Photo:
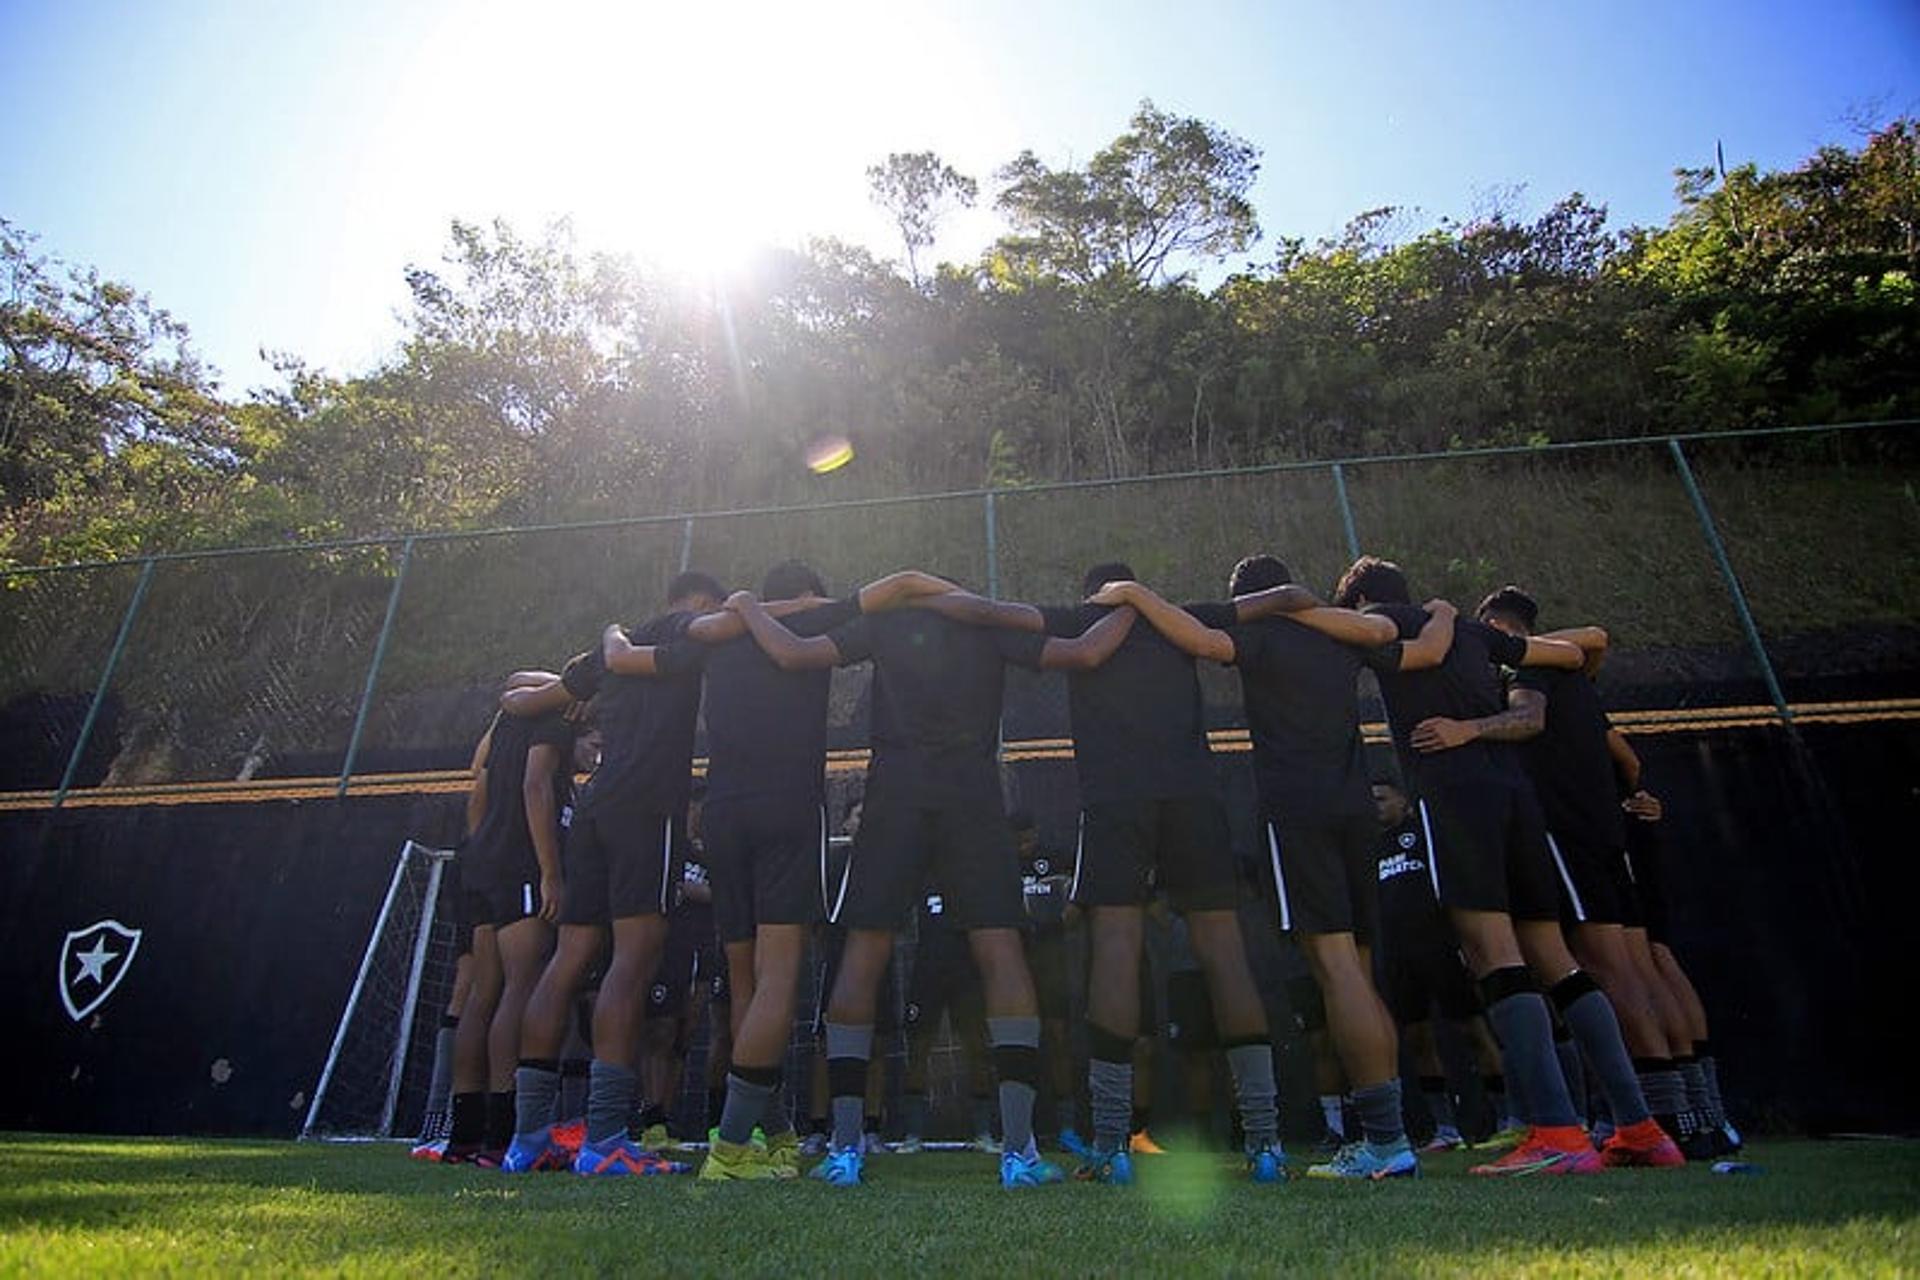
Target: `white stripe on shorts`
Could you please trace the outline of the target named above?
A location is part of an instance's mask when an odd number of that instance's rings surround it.
[[[837,892],[828,914],[829,923],[838,923],[847,893],[852,865],[856,849],[850,847]]]
[[[528,916],[534,915],[534,907],[533,896],[534,890],[531,882],[523,882],[523,913]]]
[[[826,812],[823,804],[819,809],[819,837],[818,860],[820,902],[824,913],[829,908],[828,893],[828,878],[829,874],[828,855],[829,848],[826,821]]]
[[[1426,802],[1422,799],[1416,802],[1421,821],[1431,882],[1436,901],[1440,900],[1440,882],[1437,861],[1437,852]]]
[[[660,911],[662,915],[668,914],[670,906],[669,897],[673,887],[669,882],[672,856],[672,833],[671,816],[664,819],[663,861],[661,881]]]
[[[1269,821],[1268,830],[1271,863],[1274,874],[1278,899],[1280,926],[1283,932],[1291,931],[1291,910],[1282,865],[1276,827]]]
[[[1078,816],[1074,869],[1069,888],[1068,900],[1071,904],[1077,897],[1077,891],[1081,872],[1084,842],[1085,812],[1083,809]]]
[[[1584,923],[1587,918],[1583,904],[1573,882],[1557,841],[1549,831],[1547,837],[1548,847],[1572,906],[1575,920]]]

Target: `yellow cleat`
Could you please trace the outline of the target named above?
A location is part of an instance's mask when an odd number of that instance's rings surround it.
[[[666,1125],[662,1123],[656,1123],[646,1128],[639,1137],[639,1145],[649,1150],[657,1151],[669,1148],[675,1145]]]
[[[1132,1154],[1143,1155],[1164,1155],[1168,1152],[1155,1141],[1148,1130],[1144,1129],[1131,1135],[1129,1142],[1129,1149]]]
[[[768,1161],[778,1169],[787,1171],[780,1176],[797,1178],[800,1174],[800,1147],[798,1135],[790,1129],[782,1133],[769,1136],[766,1140],[765,1154]]]
[[[698,1175],[699,1180],[705,1182],[748,1181],[785,1181],[799,1176],[797,1167],[790,1168],[776,1162],[768,1152],[750,1144],[734,1144],[718,1140],[712,1144]]]
[[[1522,1125],[1514,1125],[1497,1131],[1478,1143],[1473,1145],[1485,1148],[1508,1148],[1517,1147],[1530,1136],[1529,1127]]]

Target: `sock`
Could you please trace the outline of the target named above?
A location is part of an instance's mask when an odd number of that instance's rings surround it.
[[[990,1136],[994,1133],[995,1107],[992,1098],[987,1095],[973,1095],[970,1100],[970,1108],[973,1124],[973,1130],[976,1136]]]
[[[1577,1046],[1569,1034],[1564,1033],[1562,1028],[1556,1026],[1554,1044],[1555,1055],[1575,1114],[1582,1125],[1589,1120],[1586,1068]]]
[[[633,1069],[595,1058],[591,1063],[586,1121],[586,1141],[597,1147],[626,1136],[636,1094],[637,1082]]]
[[[1718,1127],[1711,1117],[1713,1111],[1712,1100],[1707,1086],[1705,1073],[1697,1058],[1675,1059],[1675,1074],[1679,1079],[1678,1092],[1684,1098],[1687,1108],[1695,1113],[1702,1122],[1702,1127]]]
[[[1116,1034],[1089,1020],[1086,1025],[1089,1052],[1088,1075],[1090,1110],[1094,1149],[1104,1154],[1126,1150],[1135,1117],[1132,1109],[1133,1087],[1132,1038]]]
[[[1340,1094],[1320,1094],[1318,1099],[1327,1132],[1338,1138],[1345,1139],[1344,1112],[1344,1100]]]
[[[1270,1040],[1261,1039],[1230,1043],[1225,1051],[1235,1092],[1236,1109],[1242,1121],[1244,1149],[1254,1151],[1270,1149],[1277,1141],[1278,1125],[1277,1091]]]
[[[1550,1012],[1546,999],[1536,991],[1526,969],[1517,966],[1493,971],[1481,979],[1489,1023],[1502,1050],[1504,1073],[1522,1115],[1532,1125],[1544,1127],[1572,1126],[1578,1123],[1563,1075],[1554,1056]]]
[[[1394,1077],[1383,1082],[1354,1090],[1353,1096],[1367,1143],[1377,1147],[1394,1147],[1405,1141],[1400,1080]]]
[[[1690,1133],[1698,1127],[1683,1074],[1675,1061],[1662,1058],[1633,1058],[1633,1066],[1647,1107],[1664,1128],[1677,1137]]]
[[[1453,1099],[1444,1076],[1421,1076],[1418,1082],[1421,1093],[1437,1131],[1458,1134],[1457,1118]]]
[[[449,1145],[453,1147],[476,1148],[481,1145],[485,1136],[486,1104],[487,1095],[480,1091],[454,1093],[451,1098],[452,1124]]]
[[[1695,1041],[1694,1046],[1694,1058],[1703,1075],[1708,1101],[1708,1117],[1716,1127],[1726,1124],[1726,1115],[1717,1075],[1717,1061],[1709,1041]]]
[[[922,1138],[926,1136],[930,1104],[928,1097],[923,1093],[905,1095],[902,1100],[902,1111],[906,1134]]]
[[[516,1119],[515,1128],[518,1134],[533,1134],[547,1127],[553,1114],[555,1100],[560,1092],[560,1074],[557,1063],[550,1059],[521,1059],[515,1074]]]
[[[489,1092],[486,1096],[483,1147],[490,1151],[502,1151],[510,1144],[514,1132],[516,1113],[516,1099],[513,1090]]]
[[[568,1123],[584,1119],[589,1079],[589,1061],[584,1059],[566,1059],[560,1063],[560,1080],[555,1102],[554,1121]]]
[[[1482,1076],[1483,1092],[1494,1115],[1494,1127],[1496,1131],[1517,1126],[1523,1122],[1516,1115],[1512,1107],[1504,1075],[1496,1073]]]
[[[863,1129],[866,1074],[871,1057],[874,1029],[871,1024],[855,1025],[828,1022],[826,1032],[832,1124],[831,1144],[834,1150],[859,1149]]]
[[[428,1142],[447,1137],[450,1133],[449,1101],[451,1089],[452,1063],[458,1015],[444,1013],[436,1035],[432,1072],[421,1132],[421,1141]]]
[[[737,1064],[727,1077],[723,1104],[718,1123],[718,1136],[720,1140],[742,1146],[750,1141],[754,1127],[759,1123],[779,1085],[780,1079],[779,1067],[759,1069],[742,1067]]]
[[[728,1085],[724,1084],[707,1090],[707,1102],[706,1117],[708,1125],[717,1125],[725,1107],[730,1090]]]
[[[1556,984],[1553,990],[1554,1003],[1600,1084],[1618,1128],[1628,1128],[1650,1117],[1612,1006],[1590,977],[1578,970]]]
[[[1039,1073],[1040,1018],[1033,1016],[1020,1017],[989,1017],[986,1021],[997,1077],[1003,1142],[1006,1150],[1031,1157],[1036,1154],[1032,1125]]]
[[[1150,1126],[1152,1115],[1151,1106],[1136,1106],[1131,1109],[1130,1124],[1132,1133],[1139,1133],[1146,1132]]]

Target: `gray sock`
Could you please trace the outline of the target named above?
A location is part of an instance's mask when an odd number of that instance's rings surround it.
[[[1265,1150],[1276,1144],[1278,1128],[1277,1089],[1270,1041],[1259,1041],[1235,1044],[1225,1051],[1234,1087],[1236,1107],[1240,1117],[1246,1148],[1251,1151]]]
[[[1365,1140],[1374,1146],[1387,1147],[1399,1145],[1405,1138],[1400,1080],[1396,1077],[1380,1083],[1354,1090],[1353,1099],[1360,1116]]]
[[[924,1093],[906,1094],[902,1100],[903,1121],[907,1135],[923,1138],[926,1136],[930,1105],[927,1097]]]
[[[1094,1147],[1098,1152],[1109,1153],[1126,1150],[1130,1136],[1133,1082],[1132,1061],[1116,1062],[1095,1058],[1089,1060],[1089,1080]]]
[[[425,1120],[422,1131],[422,1141],[432,1141],[448,1135],[439,1131],[447,1127],[457,1018],[448,1015],[436,1033],[433,1065],[428,1096],[425,1105]]]
[[[1490,1004],[1485,1012],[1502,1052],[1503,1072],[1511,1097],[1529,1124],[1547,1127],[1574,1125],[1577,1121],[1562,1073],[1554,1055],[1550,1013],[1545,997],[1535,992],[1520,992]]]
[[[1586,1068],[1577,1046],[1570,1036],[1557,1036],[1554,1041],[1555,1054],[1575,1114],[1583,1125],[1589,1118],[1589,1103],[1587,1085]]]
[[[865,1076],[871,1058],[874,1029],[871,1024],[858,1025],[827,1022],[826,1031],[832,1114],[832,1147],[836,1150],[858,1149],[862,1142],[865,1114]]]
[[[560,1086],[556,1100],[555,1120],[562,1124],[584,1119],[588,1091],[590,1066],[588,1060],[563,1060],[561,1067]]]
[[[1707,1117],[1717,1128],[1726,1122],[1724,1103],[1721,1094],[1717,1076],[1717,1062],[1712,1054],[1699,1054],[1696,1058],[1696,1062],[1701,1071],[1707,1092],[1708,1104]]]
[[[1038,1056],[1042,1021],[1036,1016],[1021,1017],[991,1017],[987,1019],[989,1041],[993,1049],[999,1082],[999,1097],[1002,1138],[1006,1150],[1031,1156],[1035,1153],[1032,1118],[1037,1095]]]
[[[554,1100],[559,1093],[561,1077],[559,1071],[522,1064],[515,1071],[515,1125],[517,1134],[533,1134],[550,1125],[554,1107]]]
[[[1694,1107],[1693,1092],[1689,1087],[1682,1070],[1677,1070],[1661,1059],[1658,1065],[1650,1065],[1643,1069],[1636,1063],[1636,1073],[1646,1105],[1651,1113],[1657,1116],[1678,1116]]]
[[[1590,989],[1566,1005],[1560,1012],[1581,1052],[1594,1071],[1602,1092],[1606,1095],[1616,1126],[1624,1129],[1647,1119],[1649,1113],[1623,1039],[1615,1012],[1605,996],[1598,989]]]
[[[718,1126],[718,1135],[721,1140],[737,1145],[744,1145],[751,1140],[753,1130],[759,1123],[777,1086],[750,1082],[729,1071],[726,1080],[726,1098]]]
[[[627,1136],[629,1119],[633,1109],[637,1088],[636,1074],[631,1068],[617,1065],[596,1058],[591,1062],[586,1113],[586,1142],[598,1146]]]
[[[1686,1105],[1705,1116],[1710,1112],[1711,1102],[1705,1075],[1697,1060],[1678,1064],[1674,1075],[1678,1077],[1677,1088]]]

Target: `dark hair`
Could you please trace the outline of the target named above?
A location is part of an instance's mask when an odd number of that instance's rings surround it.
[[[805,596],[826,596],[828,590],[819,574],[804,562],[790,559],[775,565],[768,571],[762,586],[762,598],[769,601],[789,600]]]
[[[705,595],[717,600],[725,600],[727,592],[714,577],[702,571],[685,571],[678,574],[671,582],[668,593],[668,603],[681,601],[697,595]]]
[[[1113,561],[1096,564],[1089,568],[1083,577],[1082,587],[1086,594],[1090,595],[1096,592],[1108,582],[1136,580],[1136,575],[1132,567],[1124,562]]]
[[[1289,584],[1294,580],[1289,567],[1277,557],[1265,554],[1256,554],[1244,558],[1235,565],[1230,575],[1228,591],[1231,596],[1239,596]]]
[[[1538,605],[1534,598],[1517,585],[1508,584],[1489,594],[1477,607],[1475,617],[1483,618],[1490,613],[1499,613],[1517,621],[1528,631],[1533,631],[1538,615]]]
[[[1410,603],[1410,595],[1404,572],[1396,563],[1373,556],[1362,556],[1354,562],[1341,578],[1335,589],[1333,603],[1342,607],[1353,607],[1362,596],[1373,603]]]

